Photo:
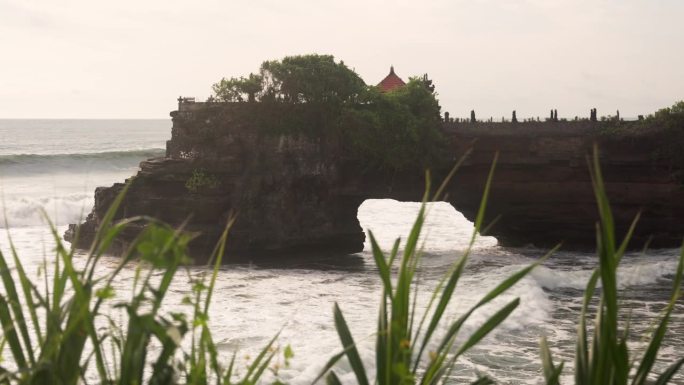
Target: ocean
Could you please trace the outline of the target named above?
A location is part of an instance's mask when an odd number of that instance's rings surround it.
[[[44,259],[51,261],[53,244],[46,217],[63,233],[69,223],[77,222],[91,211],[95,187],[121,182],[135,173],[141,160],[164,155],[165,142],[170,138],[171,122],[167,120],[0,120],[0,209],[5,218],[0,223],[0,251],[8,252],[7,236],[11,235],[21,259],[32,274],[37,274]],[[367,363],[374,360],[374,335],[381,284],[367,243],[364,252],[344,259],[292,260],[266,266],[243,264],[226,265],[220,272],[210,314],[210,321],[219,350],[226,360],[236,351],[240,360],[255,353],[282,329],[279,339],[280,346],[291,345],[295,355],[290,367],[281,369],[282,378],[293,384],[309,384],[331,356],[341,348],[334,328],[332,308],[336,301],[341,307],[359,346],[361,356]],[[542,377],[538,349],[539,337],[546,337],[556,358],[566,360],[564,383],[571,383],[574,345],[583,289],[597,261],[592,253],[559,252],[525,278],[495,303],[478,311],[466,325],[463,338],[503,304],[518,296],[522,303],[505,323],[459,361],[454,380],[473,380],[477,372],[488,374],[503,384],[537,384]],[[631,347],[637,350],[645,347],[639,336],[651,328],[669,298],[678,250],[666,249],[626,255],[621,265],[619,279],[625,320],[629,315],[634,339]],[[469,263],[448,312],[448,319],[461,314],[497,283],[545,254],[546,250],[531,248],[502,248],[493,237],[478,237]],[[474,226],[447,203],[430,204],[425,234],[423,238],[425,254],[419,271],[421,288],[420,306],[426,306],[430,291],[467,246]],[[363,228],[372,230],[383,247],[390,248],[395,238],[407,235],[419,207],[418,203],[387,200],[368,200],[359,207],[358,216]],[[679,301],[657,365],[659,372],[684,354],[684,304]],[[180,301],[191,290],[181,275],[169,294],[169,309],[189,311]],[[132,271],[126,271],[115,285],[117,296],[125,297],[132,279]],[[343,381],[354,380],[349,367],[343,362],[338,370]],[[111,256],[100,264],[103,272],[116,266],[118,258]],[[679,373],[674,383],[684,384],[684,374]]]

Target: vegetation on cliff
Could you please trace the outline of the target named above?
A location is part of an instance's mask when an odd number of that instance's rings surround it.
[[[601,123],[600,135],[622,138],[634,138],[638,140],[647,139],[654,142],[655,151],[651,154],[654,161],[667,163],[673,170],[673,175],[684,184],[684,101],[675,102],[671,107],[666,107],[658,110],[654,113],[638,121],[626,122],[615,120],[609,120]]]
[[[339,104],[355,102],[360,94],[365,90],[366,86],[362,79],[342,62],[335,62],[334,57],[329,55],[312,55],[289,56],[280,60],[263,61],[258,74],[251,73],[246,77],[223,79],[212,86],[215,100],[228,102],[255,101],[270,102],[274,101],[286,103],[316,103]]]
[[[670,161],[672,166],[678,170],[678,177],[684,184],[684,101],[679,101],[671,107],[660,109],[654,115],[650,116],[645,120],[644,125],[653,124],[663,129],[660,134],[663,141],[658,153],[654,154],[656,158],[663,158]]]
[[[344,135],[352,150],[372,166],[405,169],[410,167],[429,168],[441,157],[445,142],[439,128],[441,123],[440,114],[440,107],[433,92],[426,86],[422,78],[411,78],[406,85],[392,92],[382,93],[373,87],[364,94],[364,102],[353,105],[343,111],[338,122],[340,130]]]
[[[203,169],[194,169],[191,177],[186,181],[185,186],[188,191],[192,193],[196,193],[204,189],[212,189],[217,188],[220,182],[214,175],[209,174]]]
[[[258,74],[251,73],[246,77],[224,79],[214,84],[212,101],[237,102],[247,101],[273,105],[273,103],[295,105],[291,109],[296,114],[261,114],[260,125],[272,133],[303,134],[342,140],[349,151],[367,161],[367,167],[401,170],[409,168],[423,169],[430,166],[438,159],[445,144],[440,129],[440,108],[432,82],[425,76],[411,78],[405,86],[391,92],[381,93],[376,86],[367,86],[358,75],[341,61],[337,63],[332,55],[313,55],[288,56],[280,60],[264,61]]]

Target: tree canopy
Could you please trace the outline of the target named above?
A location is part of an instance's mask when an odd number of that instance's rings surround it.
[[[261,73],[265,80],[265,95],[280,100],[293,103],[307,102],[312,103],[337,103],[354,102],[366,87],[365,83],[354,71],[350,69],[341,60],[338,64],[331,55],[314,55],[290,56],[286,57],[280,61],[276,60],[264,62],[261,67]]]
[[[294,116],[281,116],[263,124],[275,132],[288,133],[298,132],[319,135],[334,134],[343,139],[349,150],[365,160],[370,167],[390,168],[397,170],[412,167],[428,167],[439,155],[444,144],[440,129],[440,108],[432,81],[426,75],[411,78],[407,84],[392,91],[384,93],[374,86],[367,86],[361,78],[341,61],[336,62],[332,55],[312,55],[289,56],[282,59],[263,62],[258,74],[251,74],[247,77],[224,79],[213,85],[214,96],[217,101],[279,103],[301,105],[308,111]]]
[[[247,78],[243,77],[237,78],[233,77],[229,79],[224,78],[212,86],[212,89],[214,93],[214,99],[219,101],[234,102],[242,102],[246,97],[249,102],[253,102],[257,100],[257,97],[261,95],[263,86],[263,76],[251,73]]]
[[[213,86],[215,100],[238,102],[246,100],[253,102],[258,100],[267,101],[278,101],[292,103],[342,103],[355,102],[366,86],[362,79],[342,62],[336,62],[331,55],[312,55],[288,56],[280,60],[263,61],[258,74],[251,74],[247,77],[233,78],[228,79],[224,78]]]
[[[440,129],[440,107],[433,92],[425,84],[426,77],[410,78],[406,85],[390,92],[382,93],[373,87],[366,92],[363,102],[345,109],[341,115],[340,124],[354,151],[363,157],[369,165],[383,168],[404,169],[416,166],[423,168],[431,165],[441,154],[444,143]]]
[[[675,119],[680,119],[684,118],[684,101],[678,101],[670,107],[663,108],[655,112],[654,117],[656,119],[662,120]]]

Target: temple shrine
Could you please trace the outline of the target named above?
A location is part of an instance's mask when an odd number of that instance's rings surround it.
[[[390,72],[377,86],[381,92],[390,92],[405,85],[406,84],[400,77],[395,74],[393,65],[390,68]]]

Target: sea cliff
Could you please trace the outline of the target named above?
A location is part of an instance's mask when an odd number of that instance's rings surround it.
[[[204,256],[212,249],[230,216],[237,215],[227,248],[234,257],[285,256],[291,254],[349,254],[363,250],[364,235],[357,218],[357,209],[366,198],[390,198],[407,201],[420,201],[424,191],[424,171],[418,167],[398,170],[373,166],[351,149],[343,136],[327,133],[315,134],[315,130],[288,132],[274,128],[281,117],[295,117],[310,127],[318,119],[304,106],[291,106],[275,103],[183,103],[171,115],[173,123],[165,157],[142,161],[115,219],[129,218],[139,215],[150,216],[197,234],[191,248],[196,256]],[[442,131],[445,149],[432,169],[433,180],[439,181],[464,154],[471,152],[447,189],[447,201],[473,221],[495,153],[499,154],[487,212],[488,220],[497,220],[489,232],[504,246],[534,245],[547,247],[562,241],[565,248],[591,248],[595,240],[596,209],[587,162],[595,143],[599,146],[602,165],[618,231],[625,231],[638,213],[642,213],[631,247],[640,248],[648,241],[652,247],[679,246],[684,232],[684,189],[680,167],[667,157],[658,156],[669,140],[656,123],[632,122],[554,121],[507,123],[443,123]],[[65,237],[80,247],[88,246],[108,207],[125,185],[121,183],[95,190],[95,207],[83,224],[71,225]],[[143,224],[131,227],[117,239],[118,250],[125,248]]]

